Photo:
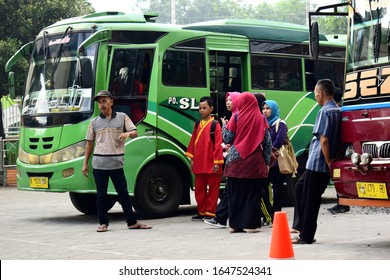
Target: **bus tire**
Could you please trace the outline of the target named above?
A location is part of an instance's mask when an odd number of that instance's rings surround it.
[[[137,214],[145,218],[156,218],[172,216],[177,210],[182,199],[183,191],[183,181],[179,173],[172,165],[161,162],[154,162],[144,168],[138,178],[135,190],[135,196],[133,200],[135,211],[136,209]]]
[[[97,213],[96,200],[96,194],[85,193],[81,193],[69,192],[70,199],[74,207],[79,211],[85,214],[90,215],[96,215]],[[108,211],[114,206],[117,201],[117,196],[111,195],[108,196],[107,205],[107,211]]]

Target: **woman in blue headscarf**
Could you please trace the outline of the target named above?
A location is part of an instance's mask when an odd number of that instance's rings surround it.
[[[270,131],[272,142],[272,148],[274,153],[277,153],[277,150],[284,144],[287,134],[287,127],[285,121],[280,119],[280,114],[277,102],[273,100],[265,100],[262,105],[262,111],[263,115],[267,118],[268,123],[270,127]],[[269,173],[268,180],[272,183],[273,193],[273,204],[271,218],[276,211],[281,211],[282,207],[283,185],[287,178],[288,174],[281,174],[279,168],[277,161],[275,161],[271,166]]]

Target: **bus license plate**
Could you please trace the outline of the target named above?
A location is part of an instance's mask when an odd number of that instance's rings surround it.
[[[359,199],[360,198],[367,198],[384,199],[388,199],[388,196],[386,188],[386,183],[363,182],[362,182],[356,182],[357,191]]]
[[[48,187],[48,177],[30,177],[30,187],[32,188],[36,188],[47,189]]]

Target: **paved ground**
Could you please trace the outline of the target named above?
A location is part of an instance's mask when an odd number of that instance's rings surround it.
[[[120,259],[125,260],[207,260],[211,259],[220,260],[256,260],[269,258],[272,228],[262,228],[261,232],[252,234],[244,233],[229,234],[228,229],[215,229],[201,222],[194,222],[189,219],[196,211],[195,206],[181,207],[176,216],[170,218],[142,221],[153,226],[152,230],[129,231],[125,226],[120,206],[116,205],[110,212],[110,231],[103,233],[96,233],[97,221],[96,217],[82,214],[73,208],[67,193],[19,192],[15,187],[0,187],[0,218],[1,222],[0,243],[0,260],[69,260],[73,259],[92,260]],[[354,208],[347,214],[332,215],[325,209],[334,205],[334,188],[326,191],[320,211],[316,243],[311,245],[293,245],[295,260],[390,260],[390,224],[389,215],[381,211],[370,213],[360,208]],[[293,207],[284,208],[287,214],[289,226],[292,222]]]

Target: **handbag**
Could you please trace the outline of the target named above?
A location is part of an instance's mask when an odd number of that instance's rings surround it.
[[[286,137],[284,144],[278,149],[278,153],[279,155],[277,159],[278,164],[280,173],[283,174],[292,174],[292,177],[296,177],[298,165],[298,163],[295,156],[295,152],[293,148],[292,144],[287,134]],[[277,132],[278,128],[280,120],[279,121],[276,125],[276,130]]]

